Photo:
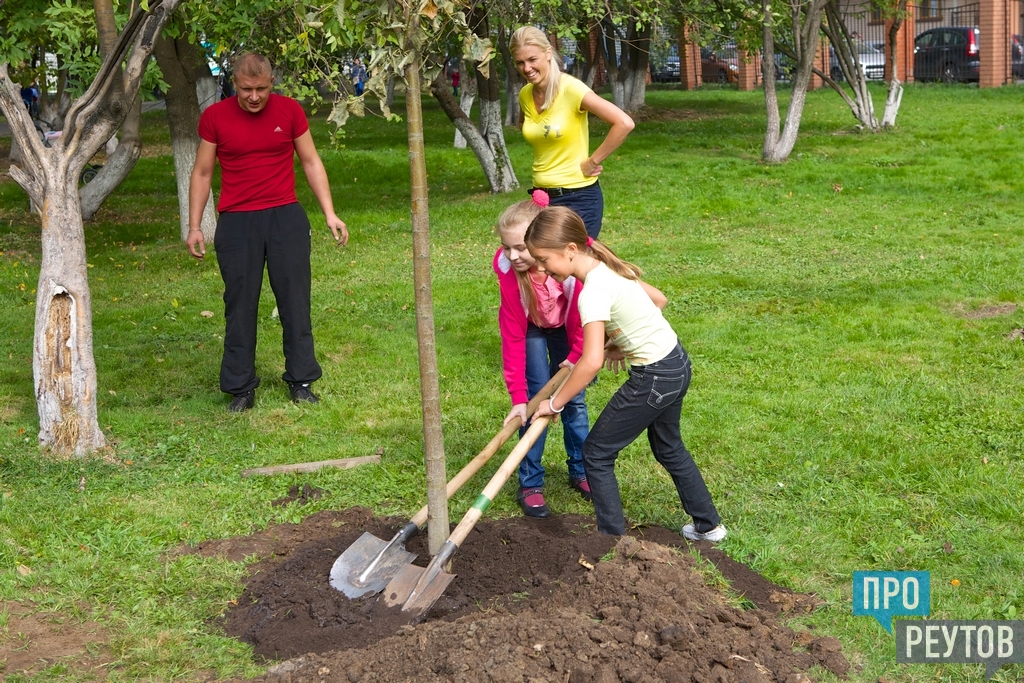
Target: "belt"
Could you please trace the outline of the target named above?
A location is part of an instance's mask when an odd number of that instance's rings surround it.
[[[584,190],[592,188],[597,183],[577,188],[564,188],[560,187],[552,188],[534,187],[527,191],[532,195],[534,190],[542,190],[547,193],[550,197],[560,197],[569,195]]]

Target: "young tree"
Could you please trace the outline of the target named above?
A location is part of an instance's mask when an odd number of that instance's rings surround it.
[[[10,175],[42,210],[41,242],[42,254],[37,291],[33,369],[40,424],[39,443],[61,453],[82,455],[105,446],[105,438],[99,426],[96,411],[96,369],[93,355],[91,298],[88,286],[84,231],[78,187],[80,173],[88,161],[116,131],[136,98],[155,39],[180,0],[152,0],[149,9],[131,16],[87,91],[74,101],[65,118],[63,135],[48,148],[39,139],[23,106],[17,86],[9,79],[9,62],[0,63],[0,107],[25,157],[24,167],[11,166]]]
[[[791,30],[792,43],[791,52],[796,63],[793,74],[791,99],[786,113],[784,126],[781,121],[776,86],[775,34],[782,17],[774,14],[769,0],[761,0],[761,23],[763,46],[762,69],[767,117],[767,125],[763,151],[763,160],[770,162],[786,161],[794,146],[796,141],[809,82],[820,42],[822,16],[827,0],[789,0],[783,7],[788,10],[787,21]]]
[[[875,116],[874,103],[868,87],[867,77],[859,61],[859,39],[849,31],[838,0],[829,0],[825,6],[826,20],[822,28],[834,51],[845,81],[852,92],[852,97],[843,86],[816,66],[813,71],[839,94],[850,108],[852,113],[865,128],[873,132],[894,126],[902,96],[903,89],[895,67],[891,71],[884,113],[881,121]],[[905,12],[906,0],[891,1],[882,0],[887,6],[882,8],[887,17],[894,18],[894,31],[898,32]],[[895,64],[895,49],[887,57],[892,59],[891,64]],[[895,47],[895,32],[888,43]]]

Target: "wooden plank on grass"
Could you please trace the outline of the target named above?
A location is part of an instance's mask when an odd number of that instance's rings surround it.
[[[378,453],[374,455],[322,461],[265,467],[243,470],[240,476],[245,477],[256,475],[269,475],[299,472],[311,472],[324,467],[332,467],[342,469],[350,469],[361,465],[380,462],[382,456]]]

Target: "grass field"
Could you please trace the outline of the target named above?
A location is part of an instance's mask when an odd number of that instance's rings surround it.
[[[828,91],[810,93],[799,140],[788,164],[760,164],[765,109],[759,92],[654,90],[627,143],[604,164],[605,226],[601,238],[669,296],[667,315],[694,360],[694,381],[683,412],[683,432],[730,531],[724,550],[776,582],[823,597],[827,606],[796,621],[841,638],[856,681],[981,681],[980,665],[896,665],[893,639],[873,619],[851,615],[851,574],[857,570],[930,570],[932,619],[1013,618],[1024,609],[1024,343],[1013,332],[1024,327],[1024,181],[1024,90],[918,86],[907,88],[897,130],[881,135],[860,134],[840,99]],[[351,120],[342,148],[329,150],[323,120],[314,122],[338,210],[353,234],[348,248],[336,248],[300,174],[299,192],[314,221],[313,313],[318,355],[324,367],[318,407],[289,404],[272,293],[264,287],[257,361],[263,381],[254,411],[230,416],[217,384],[223,326],[220,278],[212,252],[197,264],[179,241],[172,158],[161,112],[146,115],[144,158],[87,230],[101,423],[113,448],[109,458],[57,462],[39,453],[31,362],[40,229],[23,192],[6,176],[0,177],[0,346],[7,354],[0,371],[0,598],[103,623],[111,635],[110,680],[169,680],[213,669],[221,675],[256,674],[248,649],[209,623],[241,592],[244,565],[166,553],[177,546],[249,532],[326,509],[365,505],[383,514],[409,515],[424,502],[405,126],[373,119]],[[509,409],[500,369],[492,225],[502,208],[526,195],[490,197],[472,152],[451,148],[453,130],[435,105],[425,101],[436,325],[445,441],[450,473],[478,451]],[[629,520],[677,528],[686,520],[667,477],[641,442],[623,452],[618,469]],[[305,475],[239,478],[244,468],[372,454],[383,447],[382,465]],[[547,460],[549,503],[557,512],[589,513],[568,488],[564,462],[553,445]],[[307,506],[271,507],[292,485],[307,482],[330,492]],[[620,382],[604,373],[588,395],[593,420]],[[527,186],[530,152],[516,132],[507,133],[515,168]],[[30,678],[8,675],[12,682],[86,679],[63,663]],[[519,514],[509,486],[488,514]],[[451,505],[456,519],[476,495],[467,488]],[[993,681],[1024,679],[1020,665],[1001,669]]]

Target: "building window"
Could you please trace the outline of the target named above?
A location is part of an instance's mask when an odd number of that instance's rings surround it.
[[[941,4],[940,0],[925,0],[916,8],[915,19],[918,21],[932,21],[941,19]]]

